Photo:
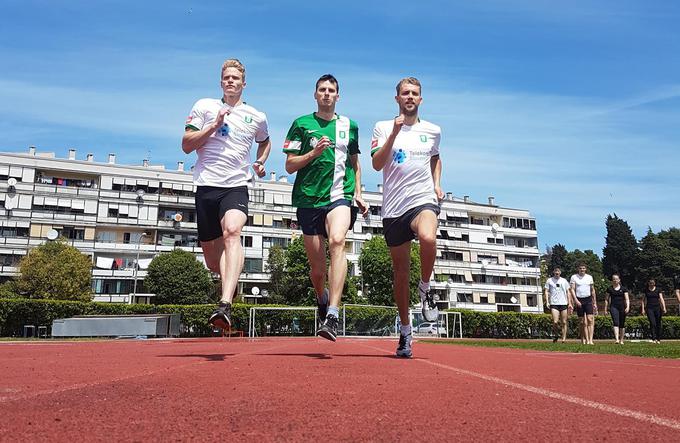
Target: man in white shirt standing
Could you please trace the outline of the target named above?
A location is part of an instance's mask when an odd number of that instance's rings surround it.
[[[221,86],[223,93],[222,99],[204,98],[195,103],[185,124],[185,131],[182,141],[182,149],[187,154],[196,151],[198,157],[194,171],[194,184],[198,187],[195,195],[199,238],[207,266],[212,271],[220,274],[222,286],[221,300],[218,309],[209,317],[209,324],[225,330],[231,326],[231,304],[244,261],[244,255],[240,240],[241,231],[248,218],[248,183],[252,178],[251,168],[261,178],[265,173],[264,164],[271,150],[266,115],[242,101],[241,96],[246,85],[244,65],[238,59],[228,59],[223,64],[221,74]],[[251,164],[250,151],[254,141],[258,145],[256,161]]]
[[[422,101],[420,83],[416,78],[408,77],[401,80],[396,87],[397,94],[395,98],[399,107],[399,115],[393,120],[381,121],[375,125],[371,147],[372,163],[375,170],[383,172],[383,204],[382,211],[384,234],[392,258],[394,281],[394,296],[398,307],[401,324],[399,345],[395,354],[400,357],[411,358],[411,329],[409,315],[409,277],[411,240],[417,237],[420,244],[421,278],[418,289],[421,300],[423,317],[428,321],[437,321],[439,313],[430,288],[429,281],[432,274],[436,252],[436,233],[438,222],[439,202],[443,197],[440,182],[442,164],[439,155],[441,131],[438,126],[418,118],[418,108]]]
[[[578,273],[573,275],[570,280],[570,286],[572,298],[580,321],[581,340],[582,344],[594,345],[593,341],[594,331],[594,315],[597,311],[596,302],[596,293],[592,276],[586,273],[587,267],[582,263],[578,265]]]
[[[546,281],[544,289],[544,297],[546,300],[546,305],[551,311],[553,326],[553,342],[557,342],[558,338],[558,329],[561,333],[561,342],[565,343],[567,334],[567,321],[569,312],[573,307],[569,298],[569,284],[565,279],[561,277],[561,268],[555,267],[553,271],[553,276]]]

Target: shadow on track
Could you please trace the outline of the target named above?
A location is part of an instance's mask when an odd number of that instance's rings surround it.
[[[160,355],[157,357],[174,358],[202,358],[209,361],[224,361],[226,357],[234,356],[238,354],[181,354],[177,355]]]
[[[393,355],[383,354],[333,354],[311,353],[261,353],[252,355],[259,356],[264,356],[291,357],[300,356],[318,359],[330,359],[338,357],[370,358],[374,358],[403,359],[397,357]]]

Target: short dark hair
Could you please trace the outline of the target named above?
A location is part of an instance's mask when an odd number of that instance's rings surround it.
[[[331,74],[323,74],[317,81],[315,86],[315,90],[318,89],[319,84],[325,81],[328,81],[334,84],[338,93],[339,93],[339,84],[336,78]]]
[[[577,268],[584,267],[588,268],[587,267],[587,266],[584,262],[580,262],[579,264],[578,262]]]
[[[553,273],[555,270],[560,270],[561,272],[561,268],[559,266],[555,266],[553,269]]]

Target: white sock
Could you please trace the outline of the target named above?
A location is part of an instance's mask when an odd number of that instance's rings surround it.
[[[330,315],[332,315],[336,317],[337,319],[339,316],[339,308],[336,306],[329,306],[327,312],[327,316]]]
[[[401,335],[406,336],[410,334],[411,334],[411,325],[400,325],[400,329]]]
[[[429,282],[425,282],[421,280],[419,283],[420,293],[421,297],[421,301],[425,300],[424,299],[424,294],[430,289],[430,285]]]

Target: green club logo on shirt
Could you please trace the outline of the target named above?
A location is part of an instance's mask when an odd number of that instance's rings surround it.
[[[424,143],[427,142],[427,136],[425,135],[420,135],[420,141]]]
[[[346,131],[339,131],[339,138],[343,139],[346,138]]]
[[[248,115],[247,114],[244,118],[244,121],[247,123],[252,123],[252,117]]]

